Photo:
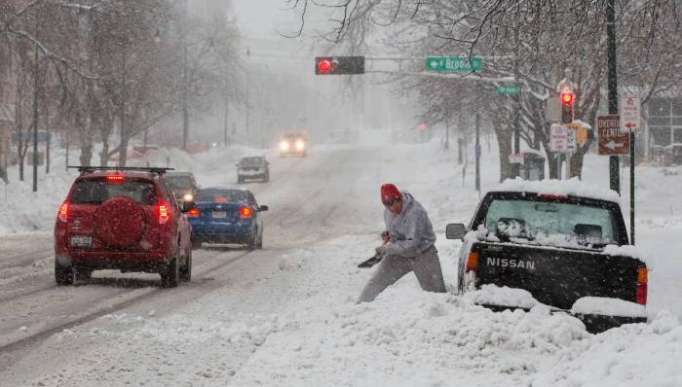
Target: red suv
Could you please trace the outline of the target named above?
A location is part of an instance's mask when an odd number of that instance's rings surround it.
[[[78,167],[80,175],[75,181],[66,199],[59,209],[55,226],[55,278],[58,285],[70,285],[76,280],[89,278],[93,270],[104,269],[118,269],[124,272],[131,271],[160,273],[163,287],[176,287],[181,280],[187,281],[191,279],[192,258],[191,253],[191,227],[184,213],[193,208],[194,203],[186,203],[180,209],[171,191],[164,182],[164,174],[168,168],[102,167]]]

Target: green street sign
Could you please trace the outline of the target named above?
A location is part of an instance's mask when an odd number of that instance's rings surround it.
[[[497,94],[502,95],[515,95],[519,94],[520,90],[520,85],[516,84],[517,85],[498,86],[496,90]]]
[[[479,57],[449,56],[430,56],[426,58],[425,67],[426,71],[431,72],[445,73],[460,72],[480,72],[482,67],[482,59]]]

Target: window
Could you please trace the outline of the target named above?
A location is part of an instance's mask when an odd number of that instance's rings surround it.
[[[614,226],[613,213],[607,208],[569,203],[562,203],[547,201],[515,200],[494,200],[490,205],[486,215],[485,226],[489,231],[496,233],[504,227],[504,231],[515,230],[513,236],[526,238],[530,240],[543,237],[563,236],[567,240],[581,241],[586,240],[590,243],[614,243],[618,240]]]
[[[675,128],[673,132],[674,134],[673,142],[676,143],[682,143],[682,128]]]
[[[674,116],[678,116],[682,117],[682,97],[672,98],[672,115]]]
[[[650,127],[650,131],[653,142],[654,145],[661,146],[667,146],[671,144],[671,127]]]
[[[114,197],[119,196],[130,198],[138,203],[148,205],[154,205],[157,201],[157,197],[155,187],[152,182],[141,180],[125,180],[121,183],[117,183],[113,184],[108,182],[102,177],[97,179],[87,179],[77,181],[72,195],[70,201],[75,204],[100,204]]]
[[[171,190],[186,189],[190,189],[194,186],[192,178],[189,176],[166,176],[164,179],[166,184]]]
[[[245,191],[237,190],[209,189],[207,189],[199,192],[196,199],[197,202],[222,203],[229,203],[248,202],[249,200],[247,193]]]
[[[670,99],[666,98],[655,98],[657,99],[652,99],[649,108],[649,112],[651,117],[658,116],[671,116],[671,106]]]

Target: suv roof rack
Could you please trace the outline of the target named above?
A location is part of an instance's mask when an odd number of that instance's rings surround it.
[[[108,170],[115,171],[139,171],[155,173],[160,175],[166,173],[167,171],[174,170],[174,168],[156,167],[128,167],[106,166],[69,166],[66,168],[73,169],[77,169],[82,175],[87,173],[91,173],[95,171],[104,171]]]

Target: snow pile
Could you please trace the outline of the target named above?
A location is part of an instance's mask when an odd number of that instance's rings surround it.
[[[599,387],[646,386],[682,386],[682,368],[679,363],[682,358],[682,326],[677,318],[666,312],[660,314],[649,324],[633,324],[610,330],[557,353],[555,366],[541,372],[532,379],[532,387],[567,387],[572,386]]]
[[[488,284],[490,285],[484,285],[478,290],[466,293],[463,298],[473,303],[483,305],[492,305],[517,307],[529,309],[542,304],[535,299],[530,292],[522,289],[504,287]]]
[[[566,315],[551,315],[547,312],[527,313],[521,311],[496,313],[447,294],[428,294],[403,283],[385,292],[374,303],[339,307],[316,311],[309,310],[290,314],[268,337],[261,347],[235,376],[232,386],[320,386],[324,385],[367,386],[387,385],[396,386],[424,386],[525,385],[528,378],[547,364],[552,355],[589,337],[580,321]]]
[[[572,313],[589,314],[595,314],[613,316],[646,317],[646,306],[632,302],[627,301],[614,298],[594,297],[584,297],[577,300],[573,305],[571,309]]]

